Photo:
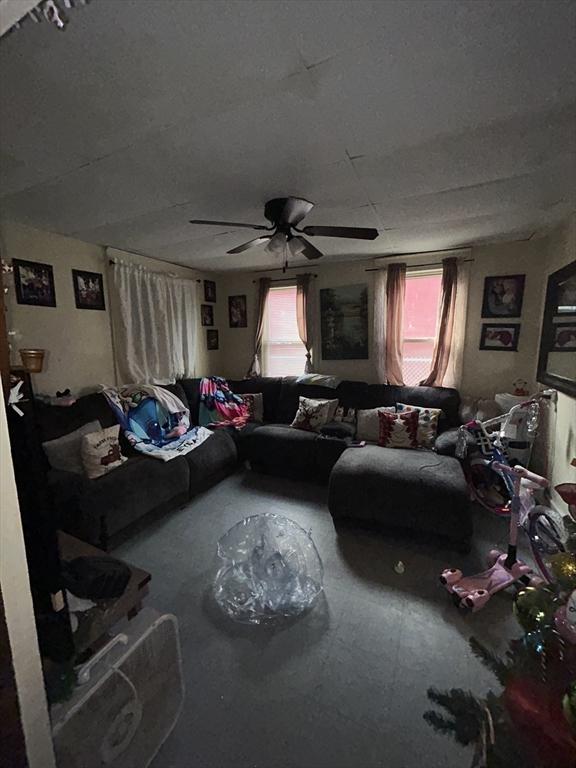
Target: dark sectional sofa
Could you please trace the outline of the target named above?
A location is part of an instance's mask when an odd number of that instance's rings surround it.
[[[269,474],[328,482],[328,507],[335,520],[352,518],[390,527],[409,528],[450,538],[457,546],[466,547],[473,532],[466,483],[458,460],[453,457],[454,429],[458,424],[459,396],[455,389],[426,387],[398,387],[343,380],[337,389],[297,384],[296,377],[229,380],[230,389],[239,394],[263,393],[264,422],[248,424],[243,430],[217,429],[212,437],[188,455],[165,463],[139,454],[124,441],[121,448],[130,461],[97,481],[52,470],[48,471],[63,529],[106,548],[113,536],[147,513],[160,513],[180,505],[234,470],[239,461],[248,460],[253,470]],[[440,425],[439,452],[390,449],[375,446],[349,447],[350,440],[290,428],[300,397],[339,399],[341,406],[358,409],[390,405],[400,402],[443,409]],[[102,394],[85,395],[69,408],[38,405],[38,419],[41,441],[61,436],[96,418],[104,428],[116,422]],[[198,424],[200,379],[184,379],[168,388],[189,406],[192,423]]]

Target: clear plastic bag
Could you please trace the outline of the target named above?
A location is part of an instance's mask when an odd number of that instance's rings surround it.
[[[245,623],[258,624],[286,617],[295,617],[310,608],[323,589],[323,568],[321,560],[310,534],[292,520],[272,513],[266,513],[243,519],[226,533],[218,542],[219,568],[214,581],[214,596],[221,609],[233,620]]]

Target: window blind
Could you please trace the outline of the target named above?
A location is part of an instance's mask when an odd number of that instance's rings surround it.
[[[298,332],[296,313],[296,286],[290,286],[274,287],[270,289],[267,304],[263,343],[263,362],[264,374],[268,376],[278,376],[301,375],[304,371],[306,359],[306,350],[300,339]]]

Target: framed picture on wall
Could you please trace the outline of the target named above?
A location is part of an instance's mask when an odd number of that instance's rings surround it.
[[[482,318],[520,317],[522,308],[525,279],[525,275],[500,275],[485,277],[482,310]]]
[[[229,322],[230,328],[243,328],[247,327],[247,312],[246,295],[228,296]]]
[[[321,336],[322,358],[326,360],[343,360],[368,359],[368,299],[367,286],[362,284],[320,289],[321,325]]]
[[[207,349],[211,351],[219,349],[219,339],[218,330],[213,329],[211,330],[207,330],[206,335],[207,333]]]
[[[551,352],[576,352],[576,322],[570,323],[555,323],[553,326],[553,332]]]
[[[102,274],[72,269],[73,283],[76,307],[80,309],[105,310],[105,300]]]
[[[520,329],[520,323],[509,323],[507,324],[483,324],[482,329],[480,343],[480,350],[496,351],[517,351]]]
[[[47,264],[22,260],[12,259],[16,297],[18,303],[33,306],[56,307],[56,303],[53,267]]]
[[[201,307],[201,326],[214,326],[214,309],[212,305],[202,304]]]
[[[216,282],[209,280],[204,280],[204,301],[209,302],[216,303]]]

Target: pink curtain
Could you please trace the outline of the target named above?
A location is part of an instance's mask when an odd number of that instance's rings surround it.
[[[257,322],[254,341],[254,349],[253,358],[249,369],[247,373],[247,378],[256,377],[261,376],[261,364],[260,360],[264,329],[265,311],[271,282],[270,278],[263,277],[259,279],[258,296],[258,309]]]
[[[386,292],[385,356],[385,366],[387,382],[394,385],[403,385],[402,367],[403,357],[402,353],[403,339],[403,315],[405,291],[406,267],[405,263],[390,264],[387,269]]]
[[[312,274],[302,274],[297,276],[297,286],[296,309],[298,330],[300,338],[306,349],[306,360],[304,370],[305,373],[312,373],[313,369],[311,359],[311,351],[312,347],[311,334],[310,309],[310,285]]]
[[[454,329],[454,323],[456,303],[458,272],[458,263],[455,257],[443,259],[442,290],[438,328],[433,354],[430,373],[419,385],[424,386],[442,386],[447,369],[451,352]]]

